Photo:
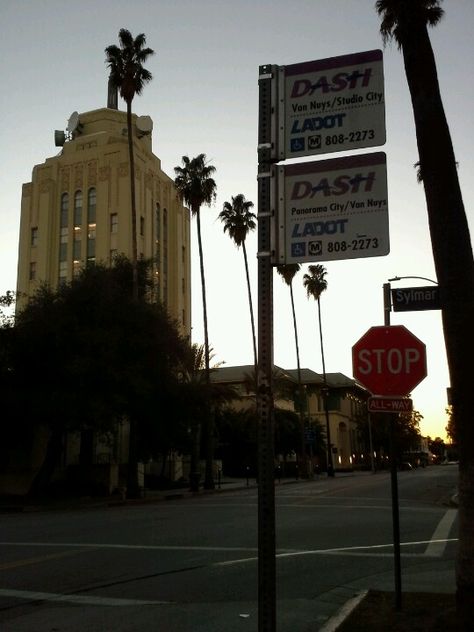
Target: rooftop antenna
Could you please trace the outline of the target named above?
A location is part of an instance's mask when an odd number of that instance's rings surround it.
[[[66,135],[64,131],[62,130],[55,130],[54,133],[55,146],[58,147],[62,147],[64,144],[66,140]]]
[[[78,112],[74,111],[70,116],[68,120],[67,129],[69,135],[69,139],[74,139],[74,137],[82,132],[83,126],[80,122]]]
[[[153,128],[153,124],[152,120],[150,116],[139,116],[136,120],[136,126],[139,139],[143,136],[151,134]]]

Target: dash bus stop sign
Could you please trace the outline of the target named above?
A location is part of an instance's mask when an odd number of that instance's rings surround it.
[[[355,378],[374,395],[389,396],[406,396],[427,376],[426,359],[426,346],[404,326],[379,326],[370,328],[356,343],[352,348],[353,374]]]
[[[278,160],[332,152],[336,152],[383,145],[386,139],[383,64],[382,50],[372,50],[352,54],[279,67],[278,94]]]
[[[277,265],[321,261],[338,260],[388,255],[390,249],[389,232],[386,156],[384,151],[324,160],[273,166],[273,193],[276,209],[276,261]]]

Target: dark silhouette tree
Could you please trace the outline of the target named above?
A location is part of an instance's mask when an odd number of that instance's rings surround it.
[[[107,64],[110,72],[109,83],[119,90],[120,96],[126,101],[130,178],[131,212],[132,244],[133,285],[132,289],[134,298],[138,300],[138,273],[137,266],[138,256],[135,181],[134,138],[132,126],[132,102],[135,96],[141,94],[145,85],[152,80],[152,73],[142,66],[154,52],[151,48],[145,47],[147,37],[142,33],[134,38],[129,30],[122,28],[119,32],[119,40],[120,46],[110,45],[105,50]],[[135,429],[131,420],[129,446],[129,475],[127,487],[127,495],[132,498],[138,496],[137,447],[137,439]]]
[[[77,278],[54,291],[43,285],[16,316],[14,326],[9,328],[7,359],[9,385],[1,384],[2,400],[14,403],[8,407],[8,422],[25,428],[25,432],[38,427],[44,428],[48,441],[45,458],[31,489],[32,495],[45,491],[59,460],[65,433],[90,431],[100,436],[112,435],[123,417],[134,420],[139,438],[153,426],[164,435],[167,418],[160,411],[174,408],[180,397],[178,389],[178,369],[189,344],[178,332],[178,328],[161,304],[150,304],[142,298],[137,301],[132,298],[132,262],[121,260],[112,269],[98,265],[86,267]]]
[[[256,226],[256,215],[250,209],[254,206],[253,202],[246,200],[243,193],[231,198],[231,202],[224,202],[223,209],[219,215],[219,219],[224,223],[224,233],[226,230],[238,249],[242,245],[247,285],[248,297],[250,313],[254,359],[254,364],[257,368],[257,350],[253,307],[247,255],[245,242],[249,232],[255,230]]]
[[[330,424],[328,406],[328,397],[329,391],[326,374],[324,349],[322,328],[320,299],[322,292],[327,289],[326,270],[322,264],[308,265],[308,271],[303,278],[303,284],[306,289],[308,298],[313,297],[317,303],[318,311],[318,319],[321,355],[323,378],[323,397],[326,421],[327,447],[327,470],[328,476],[334,476],[334,469],[332,461],[332,450],[330,434]]]
[[[294,301],[293,284],[293,280],[295,276],[301,268],[300,264],[286,264],[277,266],[277,271],[282,277],[287,286],[289,287],[294,331],[297,366],[298,389],[298,393],[297,397],[300,422],[300,432],[301,436],[300,443],[301,465],[301,471],[303,476],[309,476],[308,465],[306,457],[306,446],[304,430],[304,394],[301,377],[301,370],[300,359],[297,324]]]
[[[129,30],[122,28],[119,32],[119,40],[120,46],[110,45],[105,49],[106,57],[106,62],[110,72],[109,79],[112,85],[119,90],[120,95],[126,103],[130,175],[131,214],[132,242],[132,261],[134,268],[134,282],[133,287],[134,297],[137,298],[138,292],[137,259],[138,260],[136,199],[135,190],[134,136],[132,126],[132,102],[135,96],[141,94],[145,85],[152,80],[152,74],[143,65],[154,52],[151,48],[145,47],[147,37],[142,33],[133,38]]]
[[[428,26],[437,26],[443,15],[441,0],[377,0],[375,7],[382,19],[381,30],[384,43],[393,38],[401,49],[413,109],[419,158],[419,175],[424,187],[434,262],[442,299],[442,318],[452,394],[452,406],[459,449],[459,542],[456,567],[457,599],[459,611],[467,627],[474,619],[474,486],[474,425],[471,420],[474,407],[474,390],[471,383],[471,360],[474,352],[474,262],[468,225],[458,178],[456,162],[451,137],[442,102],[435,59],[428,32]]]
[[[216,183],[212,177],[215,172],[215,167],[207,163],[205,154],[200,154],[191,160],[188,156],[182,156],[182,166],[175,167],[175,185],[177,192],[181,199],[190,208],[192,216],[196,217],[201,280],[204,335],[204,343],[205,379],[208,387],[210,383],[210,356],[205,275],[201,230],[200,211],[203,205],[210,205],[214,202],[216,195]],[[206,465],[204,487],[209,490],[214,488],[213,469],[214,433],[213,413],[210,400],[205,429]]]

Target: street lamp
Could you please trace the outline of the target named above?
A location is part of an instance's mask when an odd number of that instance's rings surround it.
[[[405,279],[418,279],[427,281],[432,283],[438,285],[438,282],[428,278],[420,276],[396,276],[387,280],[389,281],[389,282],[402,280]]]

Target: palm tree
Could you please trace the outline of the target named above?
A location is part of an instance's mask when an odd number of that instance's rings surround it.
[[[135,178],[132,120],[132,102],[135,96],[141,94],[144,87],[152,78],[152,74],[142,66],[149,57],[154,54],[154,50],[145,47],[146,39],[143,33],[134,38],[129,30],[122,28],[119,32],[120,47],[116,45],[110,45],[105,49],[106,57],[106,62],[110,71],[109,81],[112,86],[119,90],[121,97],[125,100],[127,109],[127,122],[130,176],[131,210],[132,236],[133,289],[135,300],[138,296],[138,282],[137,261],[138,257],[136,215]]]
[[[301,470],[304,475],[309,475],[308,469],[305,456],[306,452],[304,429],[303,398],[303,392],[301,376],[301,372],[299,348],[297,325],[294,302],[293,286],[292,283],[295,276],[301,268],[300,264],[285,264],[277,266],[277,271],[282,277],[285,283],[289,286],[294,329],[297,365],[298,387],[298,404],[301,428],[301,458],[303,466]]]
[[[325,278],[327,271],[322,264],[308,265],[308,270],[309,274],[305,274],[303,278],[303,284],[306,289],[308,298],[312,297],[317,301],[320,342],[323,376],[323,397],[326,421],[327,445],[327,464],[328,476],[334,476],[334,470],[332,460],[332,455],[330,433],[330,427],[328,407],[328,389],[326,373],[323,340],[321,316],[320,296],[327,288],[327,282]]]
[[[414,115],[419,158],[420,176],[424,186],[435,267],[442,294],[442,318],[453,399],[452,403],[459,443],[459,543],[456,568],[457,597],[460,613],[469,625],[474,617],[474,522],[472,510],[474,506],[474,425],[471,420],[474,407],[474,390],[471,383],[471,359],[474,351],[474,262],[468,225],[458,178],[455,156],[439,88],[436,65],[427,27],[438,24],[444,13],[440,6],[442,0],[377,0],[376,9],[382,19],[381,32],[384,42],[393,38],[401,49]]]
[[[254,206],[253,202],[246,200],[243,193],[231,198],[231,202],[224,202],[223,209],[219,215],[219,219],[224,223],[224,232],[228,231],[230,237],[238,248],[242,245],[247,283],[249,305],[251,322],[254,357],[254,364],[257,369],[257,352],[255,326],[250,282],[247,255],[245,241],[249,232],[255,230],[256,226],[256,215],[250,209]]]
[[[109,77],[109,85],[119,90],[121,97],[125,100],[127,109],[127,122],[130,176],[132,243],[133,298],[137,301],[139,292],[137,235],[136,218],[135,173],[132,122],[132,102],[135,95],[140,95],[146,83],[151,82],[152,74],[142,66],[149,57],[154,54],[153,50],[145,47],[146,39],[142,32],[134,39],[129,30],[122,28],[119,32],[119,39],[120,47],[114,44],[105,48],[106,62],[110,72]],[[127,495],[132,498],[137,497],[139,493],[137,465],[137,440],[135,422],[130,419],[129,458],[127,482]]]
[[[205,278],[201,231],[200,210],[203,204],[210,206],[214,201],[216,196],[216,184],[212,176],[215,171],[215,167],[207,163],[205,154],[200,154],[191,160],[188,156],[182,156],[182,166],[175,167],[175,186],[179,196],[189,207],[193,216],[196,217],[201,280],[204,332],[205,368],[206,385],[210,386],[210,359]],[[204,486],[207,489],[214,489],[214,483],[212,470],[214,441],[213,432],[214,432],[209,401],[209,412],[205,437],[206,443],[206,466]]]

